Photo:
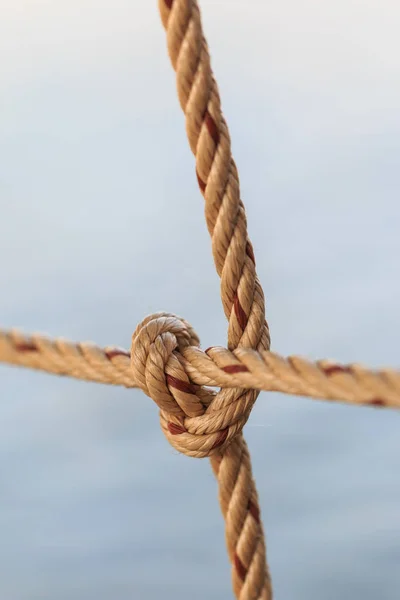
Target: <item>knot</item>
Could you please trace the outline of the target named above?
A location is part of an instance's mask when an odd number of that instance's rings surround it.
[[[138,386],[159,405],[161,426],[168,440],[175,449],[187,455],[202,458],[210,455],[226,446],[242,429],[248,418],[257,395],[253,390],[227,389],[217,393],[209,388],[197,385],[192,382],[185,370],[185,350],[192,346],[199,347],[199,339],[191,326],[184,319],[168,313],[158,313],[148,317],[138,325],[132,337],[131,356],[131,364]]]

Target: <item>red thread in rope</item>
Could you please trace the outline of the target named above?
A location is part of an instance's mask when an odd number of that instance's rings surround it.
[[[239,324],[243,332],[245,330],[246,326],[247,326],[248,318],[243,308],[240,303],[236,292],[234,299],[234,310]]]
[[[236,570],[241,580],[244,581],[247,574],[247,570],[240,559],[236,553],[234,557],[234,562]]]
[[[196,393],[196,389],[194,385],[193,385],[188,382],[183,381],[170,375],[166,375],[166,380],[169,386],[185,393],[191,394],[195,394]]]
[[[247,372],[250,370],[244,365],[228,365],[224,367],[223,368],[222,370],[229,374],[233,374],[241,372]]]

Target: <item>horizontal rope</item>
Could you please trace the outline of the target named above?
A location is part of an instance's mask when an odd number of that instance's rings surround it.
[[[391,369],[371,370],[356,364],[344,365],[326,360],[312,362],[297,356],[282,357],[275,353],[264,351],[259,352],[244,348],[237,348],[233,352],[221,347],[211,347],[204,352],[197,347],[189,346],[176,353],[191,382],[195,384],[225,388],[237,388],[273,391],[325,400],[345,402],[352,404],[400,408],[400,371]],[[123,386],[129,388],[138,387],[131,364],[131,355],[129,351],[114,347],[102,348],[90,343],[73,343],[60,338],[53,339],[37,334],[27,336],[15,330],[8,331],[0,330],[0,362],[20,366],[94,382]],[[174,382],[178,387],[181,382]]]

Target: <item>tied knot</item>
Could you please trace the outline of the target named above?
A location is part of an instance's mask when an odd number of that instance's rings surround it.
[[[191,326],[184,319],[168,313],[158,313],[148,317],[138,325],[132,337],[131,356],[131,364],[138,386],[159,405],[161,426],[168,440],[175,449],[187,455],[202,458],[210,455],[227,445],[242,429],[247,420],[257,395],[253,390],[226,389],[216,393],[209,388],[194,384],[190,379],[185,369],[186,360],[184,355],[193,347],[199,348],[199,339]]]

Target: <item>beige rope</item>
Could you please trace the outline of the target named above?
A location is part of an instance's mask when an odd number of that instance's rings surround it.
[[[239,347],[268,351],[270,344],[269,330],[266,322],[263,291],[256,274],[252,245],[248,238],[245,211],[240,196],[238,172],[232,156],[229,131],[221,110],[219,92],[211,68],[207,43],[204,37],[197,0],[159,0],[161,19],[166,31],[169,55],[176,74],[178,97],[186,118],[186,129],[190,147],[196,159],[196,172],[199,186],[205,200],[205,216],[211,238],[215,265],[221,280],[221,297],[225,314],[229,322],[228,333],[228,348],[232,350]],[[251,509],[252,504],[243,505],[243,499],[247,497],[241,474],[244,470],[254,492],[254,502],[257,502],[249,455],[243,452],[244,441],[239,435],[234,441],[230,452],[221,452],[217,463],[215,457],[211,459],[213,470],[217,475],[220,491],[221,507],[226,521],[226,541],[232,565],[232,578],[235,595],[242,600],[272,599],[271,583],[266,561],[261,520],[253,518],[255,512],[259,515],[258,503],[255,511]],[[245,422],[258,395],[257,390],[220,390],[213,404],[222,406],[230,402],[237,404]],[[243,513],[234,509],[239,506],[245,508]]]
[[[51,340],[39,335],[26,337],[16,331],[0,332],[0,361],[82,379],[140,388],[159,405],[162,428],[170,443],[181,452],[196,457],[210,456],[212,467],[218,480],[220,503],[226,524],[226,543],[231,562],[234,593],[239,600],[272,600],[272,590],[266,559],[264,536],[249,452],[241,432],[260,390],[271,390],[351,403],[400,408],[400,373],[392,370],[371,371],[356,365],[345,366],[327,361],[310,362],[298,357],[283,358],[269,351],[270,339],[265,316],[263,292],[256,273],[252,245],[248,238],[245,211],[240,196],[238,173],[231,152],[229,132],[221,110],[218,90],[211,68],[207,44],[203,34],[197,0],[159,0],[161,19],[166,30],[169,54],[176,73],[179,100],[186,117],[186,128],[190,146],[195,156],[198,183],[205,200],[205,216],[211,238],[215,265],[221,280],[221,294],[224,311],[228,321],[228,349],[216,347],[201,352],[197,335],[186,321],[165,313],[150,316],[138,326],[132,338],[131,352],[115,348],[99,348],[90,344],[74,344],[61,340]],[[218,386],[222,389],[216,393],[207,386]]]
[[[284,358],[275,353],[241,348],[232,351],[219,347],[211,347],[204,352],[196,346],[187,346],[178,350],[179,361],[185,372],[184,380],[200,386],[252,389],[267,391],[276,391],[288,394],[351,404],[377,406],[400,409],[400,371],[392,369],[372,370],[356,364],[345,365],[326,360],[313,362],[297,356]],[[15,330],[9,331],[0,330],[0,362],[93,382],[123,386],[127,388],[140,387],[131,366],[131,352],[111,346],[103,348],[90,343],[74,343],[60,338],[54,339],[39,334],[25,335]],[[155,314],[152,319],[159,318]],[[178,317],[170,317],[181,321]]]

